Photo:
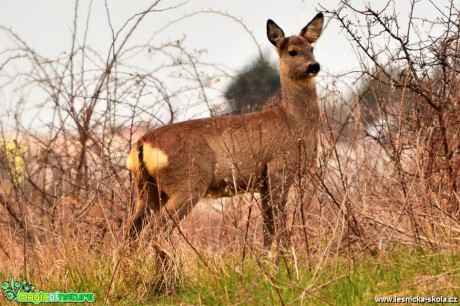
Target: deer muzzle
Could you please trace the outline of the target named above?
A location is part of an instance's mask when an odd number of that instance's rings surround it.
[[[307,75],[316,75],[320,70],[320,64],[317,62],[312,63],[308,64],[306,71]]]

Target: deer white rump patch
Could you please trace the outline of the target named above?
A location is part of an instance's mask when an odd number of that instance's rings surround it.
[[[147,170],[150,174],[154,174],[158,170],[163,168],[167,166],[168,164],[168,157],[161,149],[154,147],[147,143],[145,143],[143,147],[143,163],[144,163]]]
[[[138,148],[133,148],[130,152],[127,159],[126,163],[126,167],[131,171],[134,172],[138,171],[140,167],[139,158]]]

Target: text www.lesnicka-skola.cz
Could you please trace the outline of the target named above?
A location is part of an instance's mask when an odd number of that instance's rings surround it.
[[[391,297],[375,297],[375,302],[378,303],[458,303],[458,297],[433,296],[425,297],[416,296],[408,297],[401,297],[393,296]]]

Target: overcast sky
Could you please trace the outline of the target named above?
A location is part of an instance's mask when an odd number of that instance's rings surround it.
[[[129,41],[130,46],[151,40],[153,35],[169,23],[183,16],[205,10],[224,12],[242,21],[251,32],[262,50],[275,62],[276,55],[266,37],[266,20],[270,18],[283,28],[287,35],[296,34],[321,10],[320,4],[329,9],[337,8],[338,0],[311,1],[307,0],[279,0],[275,1],[259,0],[240,0],[226,1],[204,0],[190,0],[179,8],[150,14],[145,18]],[[0,25],[13,31],[32,48],[40,54],[50,58],[55,58],[70,48],[74,17],[75,2],[64,0],[0,0]],[[207,50],[202,59],[207,62],[224,64],[234,71],[240,70],[258,55],[258,48],[248,32],[239,24],[230,18],[215,14],[198,14],[176,23],[153,38],[157,42],[185,38],[184,45],[191,49],[202,49]],[[100,54],[107,54],[112,40],[107,11],[109,12],[110,22],[116,32],[131,17],[149,7],[154,1],[138,0],[117,0],[107,1],[107,9],[102,0],[80,0],[79,5],[79,23],[77,39],[83,39],[86,19],[90,20],[86,44]],[[331,22],[323,33],[315,48],[316,59],[321,63],[322,71],[318,78],[319,82],[326,80],[328,74],[336,75],[359,68],[356,56],[347,37],[336,22]],[[409,1],[398,1],[398,12],[404,18],[408,13]],[[167,8],[184,2],[179,0],[161,1],[157,8]],[[2,49],[7,48],[10,42],[9,37],[2,32],[0,38]],[[3,100],[13,101],[9,93],[0,93]],[[375,7],[383,4],[381,0],[371,1]]]
[[[265,31],[266,20],[271,18],[281,26],[287,34],[296,34],[320,9],[318,1],[286,0],[278,1],[250,0],[223,1],[207,0],[192,0],[182,7],[163,13],[156,13],[149,15],[137,30],[135,38],[141,41],[166,24],[186,14],[209,9],[223,12],[242,20],[247,26],[264,50],[270,49],[271,45],[266,38]],[[63,50],[68,50],[70,46],[70,36],[74,14],[74,2],[59,0],[0,0],[0,24],[11,29],[42,54],[56,55]],[[166,31],[171,38],[185,34],[188,46],[207,49],[209,58],[224,62],[236,68],[240,67],[257,54],[257,50],[249,35],[229,18],[208,14],[201,14],[178,23]],[[318,44],[318,56],[325,65],[339,69],[339,65],[345,68],[351,64],[337,60],[336,48],[341,48],[341,58],[346,51],[351,57],[345,35],[339,35],[339,28],[335,25],[329,27],[327,32]],[[102,53],[110,47],[111,37],[103,0],[97,0],[92,3],[89,44]],[[114,29],[118,29],[131,17],[147,8],[153,1],[138,0],[134,1],[107,1]],[[80,19],[85,22],[87,12],[85,8],[89,5],[90,1],[81,0]],[[325,7],[334,8],[338,1],[330,0],[321,2]],[[180,1],[162,1],[160,7],[176,4]]]

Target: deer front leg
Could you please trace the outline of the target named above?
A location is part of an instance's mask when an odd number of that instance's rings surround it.
[[[263,229],[264,237],[264,246],[269,247],[273,244],[275,237],[283,247],[288,245],[287,228],[286,224],[287,220],[287,198],[291,182],[290,178],[286,174],[286,173],[283,167],[281,171],[276,171],[270,172],[270,166],[264,178],[261,190],[262,202],[262,211],[264,227]]]
[[[273,194],[271,189],[270,178],[268,172],[268,166],[266,170],[262,174],[262,183],[260,192],[261,192],[262,207],[263,227],[263,233],[264,247],[269,248],[272,244],[276,233],[275,218],[275,213],[273,205]]]
[[[270,199],[270,193],[269,188],[262,187],[261,193],[262,203],[263,230],[263,235],[264,247],[269,248],[272,244],[275,233],[275,221],[274,210],[272,205],[272,201]]]

